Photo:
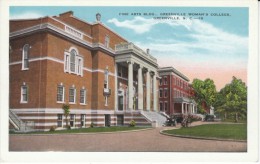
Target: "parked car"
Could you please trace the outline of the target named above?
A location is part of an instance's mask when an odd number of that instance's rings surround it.
[[[204,121],[209,121],[207,122],[214,121],[215,117],[215,115],[206,115]]]
[[[176,126],[177,122],[176,123],[176,119],[171,117],[172,118],[167,118],[166,122],[165,123],[166,126]]]

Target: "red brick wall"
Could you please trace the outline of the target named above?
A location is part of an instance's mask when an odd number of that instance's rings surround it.
[[[69,101],[69,89],[73,84],[76,89],[76,104],[71,104],[70,107],[76,109],[91,109],[91,103],[92,81],[92,77],[91,72],[87,71],[83,71],[83,77],[74,74],[64,73],[64,64],[59,63],[52,61],[48,61],[47,64],[47,91],[47,101],[48,107],[53,108],[60,108],[62,104],[58,104],[56,99],[57,95],[57,84],[63,83],[65,87],[65,102],[68,103]],[[81,56],[83,56],[84,64],[83,66],[91,69],[92,67],[91,55],[91,51],[87,50],[87,49],[72,42],[59,37],[52,34],[48,34],[48,56],[56,58],[64,61],[64,51],[67,50],[67,51],[72,47],[76,48]],[[79,100],[79,93],[83,86],[87,91],[87,105],[80,105]]]
[[[93,92],[92,93],[92,108],[95,109],[114,109],[115,87],[115,81],[114,76],[109,75],[109,89],[111,89],[111,94],[108,98],[108,106],[105,106],[105,98],[103,94],[104,84],[104,80],[105,76],[103,72],[93,72],[92,75],[93,82],[92,85]],[[114,74],[115,70],[115,65],[114,58],[100,51],[97,51],[93,53],[92,52],[93,70],[98,70],[96,69],[103,71],[108,67],[108,70],[109,72]]]
[[[12,65],[10,67],[10,108],[26,108],[45,107],[45,90],[46,68],[47,64],[46,61],[38,61],[34,62],[29,62],[29,70],[22,70],[22,64]],[[37,58],[43,56],[47,53],[46,45],[47,41],[46,37],[46,33],[38,33],[40,34],[30,35],[22,38],[12,39],[10,40],[10,44],[12,47],[12,51],[9,56],[10,56],[10,63],[20,61],[22,60],[22,49],[25,44],[28,44],[32,47],[29,51],[29,58]],[[21,87],[23,84],[24,81],[29,87],[28,92],[28,103],[24,104],[20,104],[21,96]]]
[[[92,27],[92,32],[93,42],[96,43],[100,43],[104,44],[105,42],[105,36],[108,35],[110,39],[109,46],[110,48],[114,49],[116,44],[118,44],[122,42],[128,42],[122,38],[118,35],[114,33],[102,25],[100,24],[94,24]]]

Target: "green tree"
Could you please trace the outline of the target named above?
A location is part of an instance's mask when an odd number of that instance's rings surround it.
[[[235,122],[238,122],[239,116],[243,118],[246,118],[247,112],[247,89],[246,85],[241,79],[237,79],[237,78],[233,76],[233,78],[230,84],[227,84],[224,88],[220,90],[219,95],[217,102],[217,111],[219,112],[223,112],[226,114],[228,114],[234,116]]]
[[[206,107],[208,110],[212,105],[213,107],[216,100],[216,93],[217,95],[216,87],[213,80],[209,79],[206,79],[203,81],[199,79],[194,79],[192,83],[192,86],[194,90],[195,94],[193,98],[196,102],[198,106],[199,111],[197,112],[201,113],[205,113],[205,109],[202,107]]]
[[[64,114],[64,115],[66,119],[66,128],[68,128],[68,117],[70,113],[70,108],[69,104],[63,104],[62,107]]]

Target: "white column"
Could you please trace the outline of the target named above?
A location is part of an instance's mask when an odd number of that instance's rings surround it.
[[[115,65],[115,76],[116,74],[115,79],[115,109],[118,110],[118,95],[117,97],[118,93],[118,81],[117,74],[118,76],[118,71],[117,62]]]
[[[154,74],[153,79],[153,101],[154,111],[158,111],[157,95],[157,85],[156,74]]]
[[[133,109],[133,64],[132,62],[128,62],[128,109]]]
[[[182,113],[183,115],[184,113],[184,108],[183,107],[184,107],[182,102]]]
[[[141,65],[138,69],[138,109],[143,110],[143,80],[142,71],[142,67]]]
[[[147,110],[150,110],[150,75],[149,68],[146,73],[146,106]]]

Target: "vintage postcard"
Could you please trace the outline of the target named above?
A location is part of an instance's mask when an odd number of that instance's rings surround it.
[[[253,162],[259,160],[258,122],[259,58],[257,52],[257,26],[258,14],[257,1],[195,2],[187,1],[181,2],[177,1],[161,3],[154,1],[134,4],[123,2],[79,2],[24,2],[1,2],[1,24],[9,25],[9,28],[1,29],[1,71],[6,77],[1,84],[1,88],[5,94],[1,100],[1,126],[1,143],[2,161],[35,161],[31,157],[33,152],[39,152],[44,161],[71,161],[77,158],[76,162],[123,161],[131,156],[130,161],[144,162],[201,161],[238,161]],[[101,154],[106,159],[100,159]],[[189,159],[185,158],[189,152]],[[73,157],[69,155],[73,151]]]

